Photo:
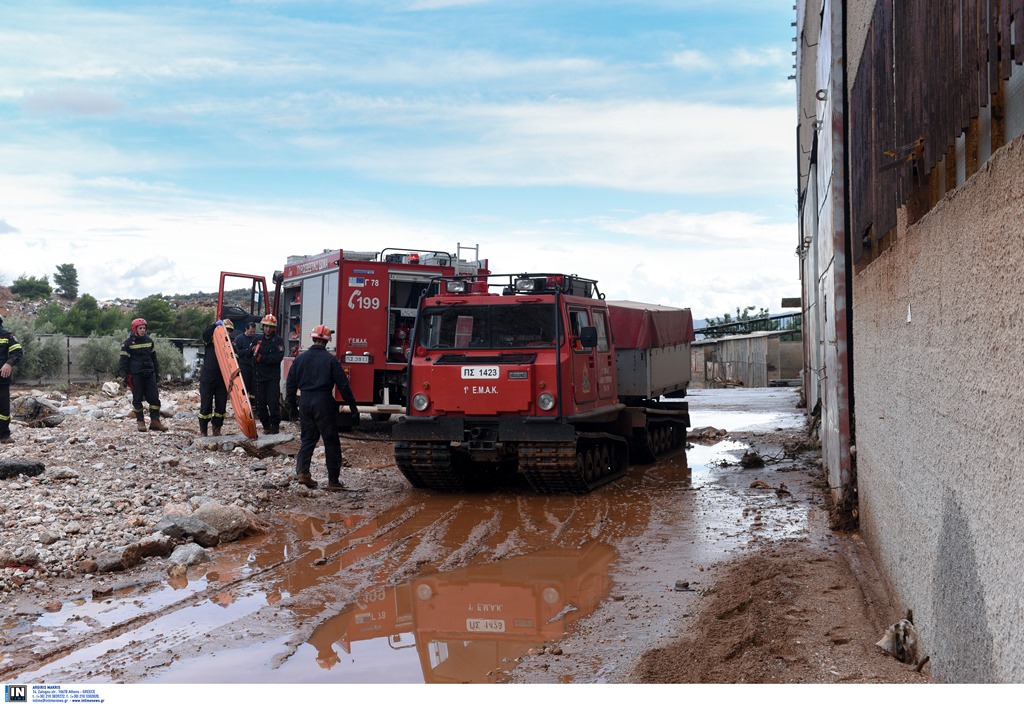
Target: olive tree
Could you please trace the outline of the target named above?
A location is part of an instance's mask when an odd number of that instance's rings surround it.
[[[91,336],[88,340],[84,343],[78,356],[78,366],[82,372],[94,374],[98,382],[103,377],[117,376],[119,368],[120,350],[120,343],[116,338]]]

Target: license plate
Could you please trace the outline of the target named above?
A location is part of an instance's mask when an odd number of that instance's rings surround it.
[[[495,379],[499,378],[500,374],[498,366],[464,366],[461,370],[461,379]]]
[[[505,624],[504,620],[496,619],[467,619],[466,626],[468,632],[505,632]]]
[[[344,359],[345,363],[356,364],[368,364],[371,360],[369,355],[350,355],[346,354]]]

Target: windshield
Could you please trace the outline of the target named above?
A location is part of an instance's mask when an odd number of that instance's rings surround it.
[[[555,309],[553,304],[520,304],[522,305],[458,306],[435,307],[423,310],[422,329],[419,334],[420,343],[429,349],[494,349],[528,347],[553,347],[555,339]]]

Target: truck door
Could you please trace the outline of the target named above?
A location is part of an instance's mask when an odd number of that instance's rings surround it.
[[[615,394],[616,384],[615,378],[616,362],[609,338],[610,327],[606,310],[592,310],[592,323],[597,329],[597,345],[595,353],[598,398],[603,400],[613,398]]]
[[[598,381],[596,358],[596,349],[583,347],[579,340],[579,334],[583,327],[592,325],[588,308],[581,306],[570,306],[568,310],[570,329],[570,364],[572,369],[573,399],[577,406],[590,406],[596,402]]]

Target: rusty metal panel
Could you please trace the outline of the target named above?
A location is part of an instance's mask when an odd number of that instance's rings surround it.
[[[1014,49],[1013,56],[1014,62],[1018,65],[1024,64],[1024,0],[1011,0],[1010,5],[1010,9],[1013,25],[1016,30],[1014,36]]]
[[[1024,63],[1024,0],[879,0],[875,4],[867,38],[850,96],[849,115],[851,256],[858,262],[869,248],[868,233],[876,241],[886,236],[895,226],[897,211],[915,196],[928,175],[955,146],[960,135],[968,129],[1000,88],[999,79],[1010,77],[1009,62]]]

